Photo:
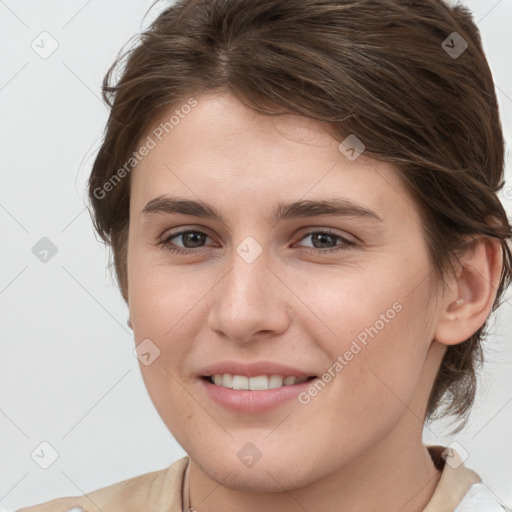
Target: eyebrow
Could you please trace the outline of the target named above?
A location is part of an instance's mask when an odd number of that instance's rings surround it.
[[[355,202],[341,198],[336,198],[327,200],[303,200],[278,204],[272,216],[272,221],[277,222],[290,219],[329,215],[334,216],[341,216],[360,217],[382,222],[384,221],[377,213]],[[149,201],[142,211],[142,215],[159,214],[180,214],[215,219],[225,223],[223,216],[215,207],[204,202],[182,198],[162,195]]]

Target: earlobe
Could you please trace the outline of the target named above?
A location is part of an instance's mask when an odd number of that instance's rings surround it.
[[[481,237],[474,240],[472,244],[459,259],[460,265],[456,276],[450,284],[450,290],[443,296],[434,338],[440,343],[446,345],[455,345],[468,339],[483,325],[490,314],[496,297],[502,270],[502,250],[499,240],[487,237]]]

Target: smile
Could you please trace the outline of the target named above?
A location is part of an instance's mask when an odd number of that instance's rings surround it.
[[[241,375],[223,374],[215,374],[209,377],[210,381],[211,382],[218,386],[238,390],[250,390],[255,391],[273,389],[302,383],[316,377],[302,377],[275,375],[261,375],[253,377],[249,377]]]
[[[230,374],[213,374],[199,379],[203,389],[209,399],[226,409],[239,413],[252,414],[259,414],[267,412],[284,404],[296,401],[298,395],[306,390],[317,377],[272,375],[260,375],[252,377]]]

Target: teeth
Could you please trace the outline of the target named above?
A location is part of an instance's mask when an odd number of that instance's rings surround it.
[[[249,389],[252,390],[265,390],[269,388],[268,381],[268,376],[264,375],[261,376],[253,377],[252,377],[248,379],[249,383]]]
[[[229,388],[233,388],[233,383],[232,385],[233,377],[233,376],[229,374],[225,374],[223,375],[219,375],[221,376],[221,380],[220,385],[222,385]]]
[[[277,388],[290,385],[298,384],[306,381],[309,377],[303,377],[272,375],[262,375],[254,377],[250,377],[238,375],[224,374],[214,374],[212,377],[214,384],[221,386],[238,390],[264,390]]]
[[[245,390],[249,389],[249,378],[245,376],[234,375],[232,381],[232,388],[236,390],[238,390],[245,389]]]
[[[278,375],[273,375],[269,377],[269,386],[267,386],[271,389],[281,387],[283,384],[283,377]]]

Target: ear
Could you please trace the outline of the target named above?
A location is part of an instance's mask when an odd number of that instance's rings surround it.
[[[447,283],[447,289],[442,297],[434,339],[443,345],[455,345],[468,339],[483,325],[491,312],[498,288],[502,270],[502,248],[499,240],[488,237],[480,237],[473,240],[472,244],[460,257],[456,265],[457,273]]]

